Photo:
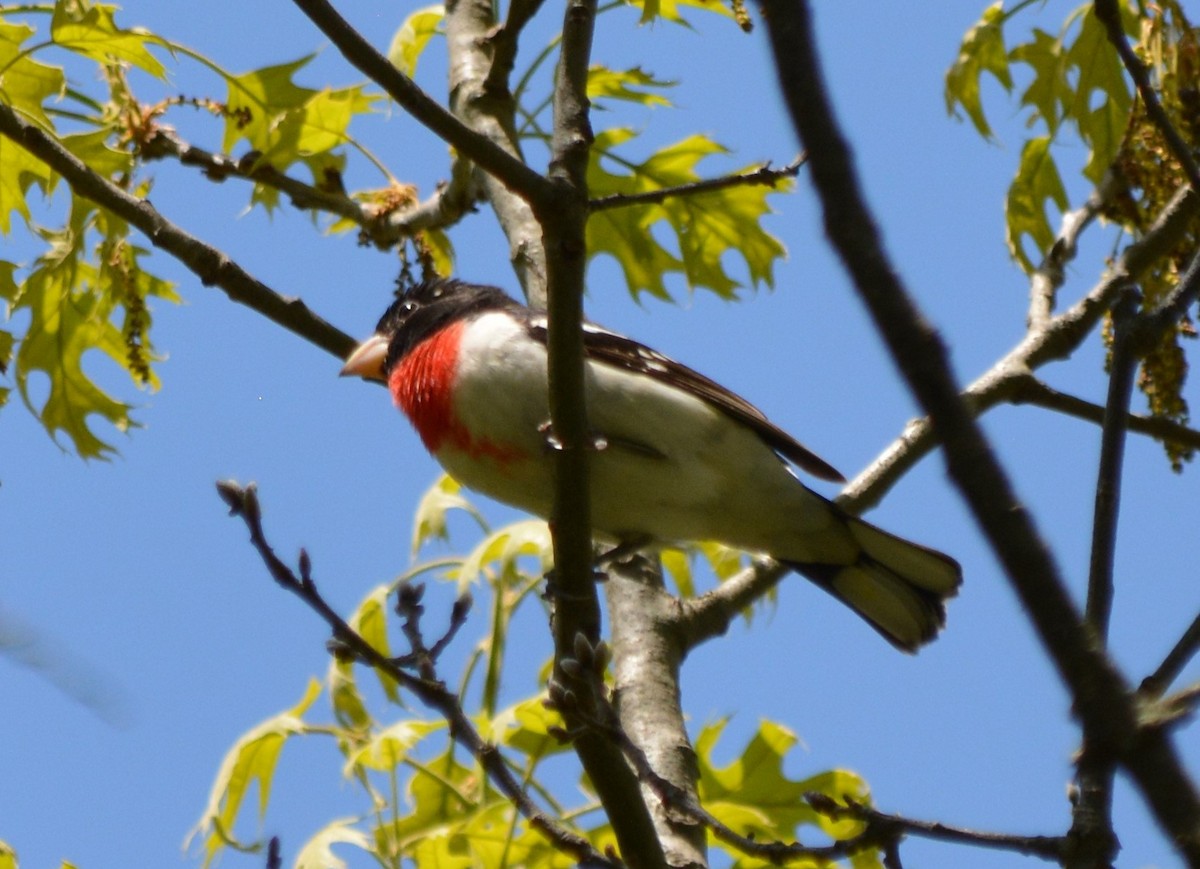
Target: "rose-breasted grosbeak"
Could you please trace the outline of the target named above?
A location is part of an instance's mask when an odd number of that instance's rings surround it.
[[[591,454],[590,491],[595,531],[620,541],[717,541],[782,561],[850,606],[895,646],[909,652],[933,638],[945,621],[943,600],[955,594],[961,581],[961,567],[946,555],[900,538],[852,516],[800,483],[788,463],[827,480],[843,480],[839,473],[766,419],[758,409],[708,378],[624,336],[585,323],[587,414],[598,448]],[[545,518],[552,507],[554,460],[548,441],[547,321],[544,313],[521,306],[497,288],[436,279],[419,284],[398,297],[379,321],[376,332],[352,353],[341,372],[383,381],[430,451],[461,484]]]

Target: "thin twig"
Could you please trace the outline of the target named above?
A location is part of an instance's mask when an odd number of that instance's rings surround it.
[[[0,134],[17,143],[61,175],[76,194],[111,211],[144,233],[153,245],[173,255],[199,278],[203,284],[219,286],[233,301],[246,305],[281,326],[340,359],[344,359],[357,343],[354,339],[311,312],[301,300],[282,296],[244,270],[220,251],[188,233],[161,215],[148,201],[131,195],[92,170],[62,146],[58,140],[21,116],[12,106],[0,103]]]
[[[721,177],[631,194],[613,194],[592,200],[587,204],[592,213],[609,209],[659,203],[671,198],[690,196],[741,186],[751,186],[758,185],[774,187],[782,180],[796,177],[807,156],[802,153],[795,161],[780,169],[773,168],[769,162],[754,169]]]
[[[298,596],[326,622],[340,646],[361,662],[382,671],[446,719],[450,735],[478,761],[496,786],[524,817],[558,849],[587,865],[620,869],[622,864],[601,854],[584,838],[565,828],[536,805],[517,781],[497,748],[484,740],[462,708],[459,698],[430,669],[422,668],[429,675],[416,676],[385,656],[345,622],[320,594],[311,575],[311,561],[301,549],[299,576],[277,556],[267,540],[263,529],[261,508],[254,484],[243,487],[229,480],[217,484],[218,492],[233,514],[241,518],[249,529],[251,543],[259,554],[272,577],[280,586]],[[411,633],[420,636],[414,625],[410,625]]]
[[[343,192],[328,191],[289,176],[267,163],[254,160],[252,154],[240,159],[207,150],[188,143],[172,132],[160,129],[142,145],[141,154],[148,160],[174,158],[183,165],[198,167],[212,180],[221,181],[228,177],[238,177],[278,190],[288,196],[293,205],[299,209],[319,211],[349,219],[360,228],[361,237],[381,249],[387,249],[422,229],[445,228],[456,223],[472,209],[474,196],[468,191],[469,173],[453,171],[451,183],[440,185],[432,195],[423,201],[385,212],[369,207]]]
[[[1139,693],[1151,697],[1160,697],[1166,689],[1170,686],[1200,649],[1200,615],[1199,613],[1156,670],[1144,679],[1139,687]]]
[[[905,834],[917,835],[934,840],[1011,851],[1052,861],[1061,861],[1065,845],[1064,836],[1025,836],[984,832],[952,826],[937,822],[922,821],[881,812],[871,807],[848,799],[842,804],[823,794],[809,793],[805,800],[815,809],[833,820],[850,819],[870,824],[874,823],[889,826]]]
[[[1083,420],[1099,424],[1103,423],[1105,408],[1099,404],[1056,390],[1029,373],[1015,380],[1016,390],[1009,400],[1013,404],[1031,404]],[[1130,413],[1126,417],[1129,431],[1149,436],[1158,441],[1200,450],[1200,431],[1166,418]]]
[[[1113,308],[1114,338],[1096,486],[1088,588],[1085,615],[1100,643],[1106,646],[1113,599],[1113,573],[1121,483],[1129,409],[1139,357],[1130,339],[1139,296],[1133,288],[1128,288],[1125,294]]]

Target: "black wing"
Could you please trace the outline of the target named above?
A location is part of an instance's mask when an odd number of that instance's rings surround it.
[[[817,478],[843,483],[846,479],[834,468],[775,425],[754,405],[712,380],[684,365],[625,336],[610,331],[586,322],[583,333],[585,354],[592,360],[645,375],[698,397],[755,431],[770,447],[796,465]],[[546,342],[546,325],[543,318],[535,318],[530,325],[531,334],[540,341]]]

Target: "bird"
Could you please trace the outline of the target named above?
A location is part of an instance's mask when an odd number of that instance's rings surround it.
[[[945,623],[945,601],[956,594],[963,578],[960,565],[950,556],[890,533],[851,514],[801,483],[797,469],[827,481],[845,481],[839,472],[767,419],[754,405],[700,373],[632,339],[584,321],[585,407],[595,446],[589,455],[589,488],[593,533],[620,546],[713,541],[777,560],[843,602],[896,648],[910,653],[934,638]],[[429,452],[459,483],[509,505],[548,519],[553,505],[555,462],[549,415],[547,313],[521,304],[497,287],[448,278],[425,279],[398,293],[377,324],[375,332],[348,355],[341,374],[384,383]]]

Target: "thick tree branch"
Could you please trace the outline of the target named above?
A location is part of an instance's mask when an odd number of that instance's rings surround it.
[[[338,48],[348,61],[377,84],[412,116],[455,149],[502,182],[512,191],[528,201],[533,202],[551,195],[546,179],[508,151],[496,145],[491,139],[474,131],[434,100],[394,66],[359,33],[325,0],[292,0]]]
[[[153,245],[171,254],[199,277],[203,284],[218,286],[234,301],[252,308],[272,321],[342,360],[354,348],[355,340],[311,312],[301,300],[280,295],[252,276],[218,250],[204,243],[165,218],[147,201],[133,196],[91,170],[61,145],[56,139],[22,117],[10,106],[0,103],[0,134],[19,144],[62,176],[75,193],[114,213],[144,233]]]
[[[241,518],[249,530],[251,542],[272,577],[280,586],[298,596],[327,623],[335,640],[360,662],[382,671],[443,717],[449,725],[449,734],[477,760],[496,786],[527,820],[557,848],[584,865],[620,869],[620,864],[599,853],[587,840],[564,827],[532,801],[496,747],[484,739],[462,707],[458,697],[438,678],[433,666],[437,655],[425,646],[414,617],[414,601],[400,600],[401,609],[405,612],[405,635],[414,642],[412,660],[419,673],[415,676],[397,660],[387,658],[342,619],[320,594],[311,576],[311,564],[306,551],[300,550],[299,576],[277,556],[267,540],[262,525],[262,513],[254,483],[244,487],[227,480],[216,485],[220,496],[230,508],[231,514]],[[466,614],[461,601],[456,604],[448,637]]]
[[[698,803],[697,783],[699,776],[695,752],[688,737],[679,689],[679,671],[687,649],[675,623],[679,601],[664,588],[660,561],[638,556],[615,563],[609,568],[604,586],[608,606],[613,662],[613,703],[620,728],[639,749],[654,772]],[[653,817],[669,865],[673,867],[701,867],[707,865],[705,828],[689,818],[679,818],[659,799],[656,791],[642,780],[642,791]]]
[[[672,198],[695,195],[734,187],[759,185],[774,187],[782,180],[796,177],[806,158],[803,154],[783,169],[775,169],[767,162],[755,169],[722,177],[632,194],[613,194],[590,201],[588,207],[593,213],[614,208],[648,204],[657,204]]]
[[[922,407],[928,412],[944,449],[949,473],[1004,567],[1006,574],[1074,701],[1073,707],[1102,747],[1121,759],[1179,852],[1194,865],[1200,865],[1200,796],[1184,771],[1168,737],[1160,731],[1139,728],[1134,705],[1124,679],[1095,644],[1066,591],[1053,560],[1023,504],[1017,498],[952,377],[944,345],[910,300],[884,251],[875,223],[864,202],[850,152],[827,100],[805,0],[762,0],[781,86],[797,132],[809,153],[813,180],[824,210],[826,231],[903,376]]]
[[[516,106],[508,87],[507,72],[495,61],[488,38],[495,28],[495,11],[491,0],[451,0],[446,5],[446,34],[450,64],[450,105],[454,115],[497,147],[521,159],[520,145],[514,122]],[[510,260],[529,304],[543,309],[546,305],[546,263],[541,228],[529,203],[506,188],[502,181],[483,171],[477,171],[476,182],[489,202],[509,243]]]
[[[588,478],[592,443],[585,405],[584,357],[582,336],[587,188],[586,170],[592,138],[586,89],[596,11],[596,0],[567,0],[554,88],[554,128],[549,176],[555,196],[531,204],[543,231],[547,280],[549,409],[556,448],[554,497],[551,521],[555,563],[552,594],[554,602],[555,681],[579,701],[562,708],[568,727],[577,734],[573,744],[613,826],[623,859],[636,869],[667,867],[662,845],[634,774],[608,735],[586,725],[586,712],[601,703],[603,686],[563,665],[581,643],[595,647],[601,637],[600,608],[594,580]]]

